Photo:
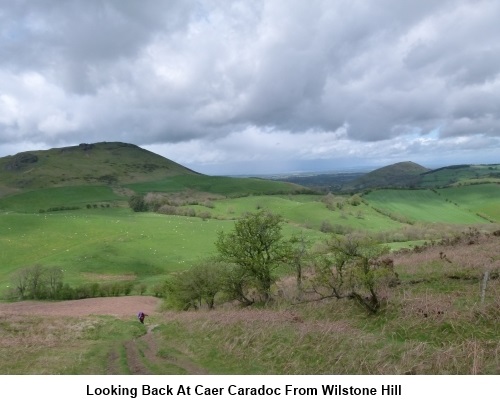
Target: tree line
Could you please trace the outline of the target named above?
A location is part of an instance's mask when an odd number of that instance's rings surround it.
[[[75,287],[73,287],[64,282],[64,271],[61,267],[55,266],[44,266],[36,263],[35,265],[18,270],[14,275],[7,293],[7,298],[23,300],[33,299],[38,300],[68,300],[89,298],[127,295],[131,294],[134,288],[133,282],[129,281],[124,281],[108,283],[88,283]]]

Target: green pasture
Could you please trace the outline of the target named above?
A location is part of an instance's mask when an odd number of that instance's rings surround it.
[[[189,189],[223,195],[232,196],[255,194],[264,194],[291,193],[304,189],[300,186],[288,183],[277,182],[255,178],[238,178],[214,176],[202,176],[181,175],[169,177],[159,181],[130,184],[125,186],[131,189],[138,193],[143,194],[150,192],[177,192]]]
[[[500,165],[496,164],[492,164],[490,165],[467,165],[455,167],[444,168],[424,174],[421,180],[420,186],[425,187],[439,187],[446,185],[472,183],[477,180],[486,181],[489,179],[492,181],[498,181],[500,177]]]
[[[47,189],[39,189],[9,196],[0,199],[0,210],[14,211],[28,213],[38,213],[39,211],[61,206],[86,208],[86,204],[116,204],[127,199],[113,192],[112,188],[107,186],[67,186]]]
[[[190,205],[197,217],[177,216],[152,213],[135,213],[127,207],[127,197],[116,194],[108,186],[85,186],[63,187],[26,192],[0,199],[0,287],[5,287],[11,280],[11,274],[17,270],[37,264],[62,267],[65,272],[64,281],[73,285],[87,282],[128,279],[151,285],[169,272],[185,269],[194,263],[216,253],[214,242],[219,231],[231,231],[235,220],[245,213],[266,210],[282,215],[286,222],[283,231],[286,237],[302,233],[314,243],[330,236],[320,231],[326,224],[332,226],[329,232],[342,233],[356,230],[389,235],[385,240],[409,244],[414,238],[419,245],[424,235],[421,231],[408,239],[410,225],[401,222],[394,214],[416,222],[420,228],[432,223],[443,226],[483,224],[489,222],[485,217],[499,220],[500,187],[493,183],[436,190],[379,190],[366,194],[363,202],[353,205],[348,196],[333,196],[335,203],[328,208],[322,195],[253,195],[215,200],[206,205]],[[205,184],[203,191],[222,192],[232,180],[227,178],[212,189]],[[78,210],[39,212],[57,206],[80,206]],[[198,217],[203,212],[211,214],[204,219]],[[260,183],[255,179],[248,179],[255,184]],[[160,184],[168,184],[169,180],[165,180]]]
[[[440,195],[458,205],[460,208],[465,209],[475,213],[480,213],[485,215],[495,221],[500,221],[500,184],[479,184],[475,185],[445,188],[437,190]]]
[[[184,269],[198,260],[215,253],[214,242],[218,231],[232,228],[232,222],[226,221],[202,220],[198,218],[168,216],[150,213],[134,213],[127,209],[110,209],[108,210],[86,210],[38,214],[0,213],[0,282],[5,286],[8,282],[10,273],[17,269],[37,264],[52,266],[61,266],[65,272],[65,281],[71,283],[106,280],[106,276],[129,276],[141,281],[150,281],[169,272]]]
[[[8,212],[0,212],[0,285],[6,287],[11,280],[11,274],[19,269],[39,264],[50,266],[60,266],[64,271],[64,281],[72,285],[88,282],[102,282],[118,280],[133,280],[147,284],[151,284],[160,279],[167,273],[188,268],[195,263],[216,253],[215,242],[219,231],[232,231],[234,221],[209,219],[205,220],[195,217],[174,216],[151,213],[135,213],[128,209],[110,208],[31,214]],[[286,224],[282,232],[288,237],[301,232],[314,242],[324,235],[321,232],[300,228],[293,224]]]
[[[478,216],[476,213],[455,204],[432,190],[376,190],[365,195],[364,199],[377,208],[386,212],[402,215],[411,220],[418,222],[443,223],[466,224],[487,223],[488,221]]]
[[[211,213],[221,218],[236,218],[247,212],[254,212],[258,210],[268,210],[282,215],[288,223],[308,229],[319,230],[323,222],[338,225],[346,229],[376,231],[387,230],[399,228],[401,224],[385,216],[378,213],[363,203],[355,207],[344,201],[342,208],[328,209],[325,203],[321,201],[321,196],[300,196],[253,196],[215,201]]]

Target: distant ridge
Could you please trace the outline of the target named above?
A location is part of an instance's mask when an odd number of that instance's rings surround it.
[[[411,161],[392,164],[369,172],[352,172],[324,173],[281,176],[275,180],[285,181],[313,189],[320,192],[347,193],[361,192],[366,190],[380,188],[434,188],[486,183],[500,183],[500,164],[459,164],[447,166],[431,170]]]
[[[97,143],[84,143],[74,146],[35,151],[22,152],[15,155],[0,158],[0,195],[24,190],[51,187],[65,185],[104,184],[108,185],[134,183],[158,180],[169,176],[186,175],[200,176],[202,175],[168,159],[132,144],[119,142],[101,142]]]

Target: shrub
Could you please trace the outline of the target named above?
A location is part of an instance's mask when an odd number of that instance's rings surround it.
[[[312,290],[323,298],[335,298],[340,299],[344,298],[353,299],[370,313],[377,313],[381,307],[381,291],[390,284],[394,285],[396,278],[392,263],[379,260],[381,256],[387,252],[387,248],[380,245],[367,237],[351,235],[343,237],[334,237],[327,242],[322,252],[318,254],[314,262],[314,275],[311,280]]]
[[[148,207],[145,201],[143,196],[138,195],[134,195],[130,197],[129,201],[129,205],[131,209],[135,212],[144,212],[148,210]]]

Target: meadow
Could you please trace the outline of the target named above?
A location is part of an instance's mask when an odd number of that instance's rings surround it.
[[[475,184],[488,182],[497,183],[500,176],[500,165],[496,164],[489,165],[460,165],[445,167],[425,173],[421,182],[420,186],[428,188],[455,185]]]
[[[500,187],[497,185],[492,185],[488,188],[484,187],[479,190],[475,188],[479,186],[470,186],[460,192],[456,192],[453,194],[444,192],[442,196],[439,191],[431,190],[378,190],[371,192],[365,196],[366,200],[381,210],[400,214],[410,221],[416,222],[439,223],[470,224],[479,224],[488,223],[489,221],[478,214],[483,207],[480,202],[487,201],[492,203],[500,197]],[[455,200],[461,201],[460,206]],[[468,197],[460,197],[466,195]]]
[[[375,235],[394,248],[421,244],[423,240],[441,237],[443,232],[451,234],[475,225],[492,230],[499,215],[500,187],[494,184],[457,187],[437,190],[376,190],[361,196],[308,195],[294,194],[233,196],[213,193],[214,190],[229,190],[234,179],[226,179],[223,183],[210,188],[203,186],[201,191],[212,197],[208,204],[189,199],[182,208],[190,215],[165,215],[153,212],[135,213],[128,207],[127,196],[106,186],[75,186],[36,190],[0,198],[0,255],[1,259],[0,286],[2,290],[11,284],[12,275],[16,270],[37,264],[61,267],[64,271],[64,280],[72,285],[93,282],[129,280],[151,287],[167,273],[183,270],[216,253],[214,245],[218,232],[232,230],[233,223],[245,213],[266,210],[279,214],[286,220],[283,231],[286,236],[305,235],[313,244],[328,238],[331,233],[365,232]],[[200,191],[196,190],[191,196],[197,197]],[[51,211],[60,206],[62,211]]]

